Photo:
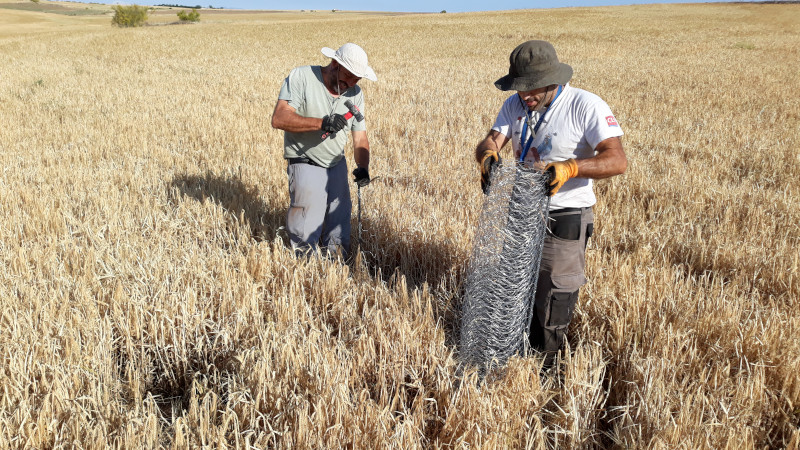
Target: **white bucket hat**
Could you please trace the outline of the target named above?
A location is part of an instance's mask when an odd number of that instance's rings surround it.
[[[322,54],[335,60],[354,75],[360,78],[365,78],[372,81],[377,81],[377,77],[373,69],[369,66],[366,52],[358,45],[351,43],[346,43],[335,51],[331,48],[325,47],[321,49]]]

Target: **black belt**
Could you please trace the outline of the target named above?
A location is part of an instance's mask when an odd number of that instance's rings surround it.
[[[287,158],[288,163],[289,165],[298,164],[307,164],[319,167],[324,167],[309,158],[304,158],[300,157],[302,158]]]
[[[562,214],[579,213],[585,210],[590,209],[592,208],[590,207],[571,207],[567,208],[563,208],[555,210],[551,210],[550,213],[553,214]]]

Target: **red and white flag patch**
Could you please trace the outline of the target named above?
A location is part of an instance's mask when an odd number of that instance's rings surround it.
[[[614,116],[612,115],[613,116],[608,116],[606,117],[607,125],[609,126],[613,126],[617,127],[619,126]]]

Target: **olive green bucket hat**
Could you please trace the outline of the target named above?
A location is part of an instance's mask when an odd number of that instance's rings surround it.
[[[509,73],[495,82],[497,88],[504,91],[512,90],[521,91],[528,91],[556,84],[564,85],[570,80],[573,74],[572,67],[559,61],[554,48],[549,42],[537,40],[531,40],[517,46],[512,52],[509,59],[510,63]]]

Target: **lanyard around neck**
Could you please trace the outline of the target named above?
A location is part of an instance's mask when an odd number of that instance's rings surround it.
[[[542,123],[545,116],[549,113],[558,97],[562,91],[562,86],[559,84],[557,92],[546,111],[541,114],[537,122],[533,128],[530,136],[525,143],[518,162],[523,162]],[[526,120],[523,126],[521,137],[523,140],[526,135],[531,118],[530,113],[533,111],[526,111]]]

